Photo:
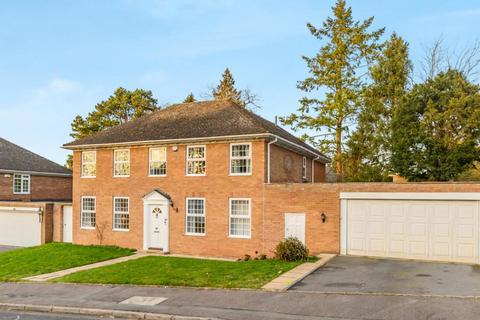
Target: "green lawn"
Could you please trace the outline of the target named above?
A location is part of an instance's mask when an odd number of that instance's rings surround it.
[[[281,274],[302,263],[300,262],[286,262],[275,260],[264,260],[240,261],[236,262],[187,258],[150,256],[117,264],[76,273],[54,280],[58,282],[87,283],[118,284],[161,285],[172,286],[207,287],[226,288],[259,288]]]
[[[16,281],[29,276],[52,272],[111,259],[132,254],[133,250],[109,246],[84,246],[62,243],[51,243],[45,245],[26,248],[0,253],[0,281]]]

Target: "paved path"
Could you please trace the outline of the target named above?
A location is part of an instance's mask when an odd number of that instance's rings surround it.
[[[0,283],[0,303],[13,303],[125,310],[191,316],[208,317],[233,320],[282,319],[294,320],[307,319],[325,320],[329,319],[396,320],[432,320],[436,319],[449,320],[477,320],[480,313],[480,299],[413,296],[349,295],[296,292],[294,291],[280,292],[253,291],[247,290],[214,290],[133,286],[53,284],[49,283]],[[132,296],[155,297],[164,297],[168,300],[154,306],[118,304]]]
[[[133,255],[118,258],[104,261],[91,264],[63,270],[46,274],[43,274],[25,278],[23,280],[33,281],[38,282],[44,282],[71,274],[81,271],[97,268],[101,267],[115,264],[148,256],[150,254],[141,252]]]
[[[302,264],[291,270],[281,275],[262,287],[263,289],[271,291],[285,291],[287,290],[319,268],[326,264],[329,261],[337,255],[334,254],[320,254],[318,261],[311,263],[307,262]]]
[[[0,245],[0,252],[4,252],[13,250],[18,249],[22,248],[21,247],[13,246]]]

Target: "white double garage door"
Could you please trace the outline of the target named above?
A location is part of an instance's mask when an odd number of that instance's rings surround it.
[[[439,261],[473,263],[480,263],[480,254],[479,235],[480,231],[479,208],[480,194],[474,193],[341,193],[341,254],[353,255]]]

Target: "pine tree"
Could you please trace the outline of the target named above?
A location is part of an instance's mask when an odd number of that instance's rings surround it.
[[[183,103],[188,103],[195,102],[197,101],[193,94],[194,93],[190,93],[184,100]]]
[[[385,42],[384,47],[375,64],[370,68],[369,72],[372,82],[365,90],[363,102],[358,118],[357,128],[350,138],[347,144],[348,150],[346,157],[346,176],[349,181],[382,181],[387,180],[390,169],[391,153],[391,119],[401,100],[406,95],[413,66],[409,58],[408,43],[394,33],[389,40]]]
[[[235,81],[229,69],[227,67],[222,75],[222,78],[220,82],[217,87],[212,90],[212,95],[215,100],[229,100],[245,107],[245,103],[242,98],[242,91],[235,88]]]
[[[106,100],[102,101],[95,106],[95,110],[91,112],[84,118],[78,114],[74,119],[71,124],[72,131],[70,136],[76,139],[79,139],[113,126],[121,124],[151,112],[159,108],[157,101],[149,90],[137,89],[130,91],[124,88],[120,87]],[[66,166],[71,168],[73,156],[69,155],[66,161]]]
[[[318,144],[322,151],[333,156],[335,170],[340,180],[343,175],[343,141],[349,128],[355,120],[364,83],[361,77],[362,66],[371,62],[381,47],[378,43],[378,39],[385,32],[383,28],[372,32],[368,31],[373,22],[373,16],[361,22],[353,20],[351,7],[346,7],[346,0],[338,0],[332,10],[333,16],[326,19],[321,28],[317,28],[308,22],[307,26],[312,35],[321,41],[323,45],[314,57],[303,57],[309,69],[310,76],[298,83],[297,88],[308,93],[319,90],[325,93],[320,97],[305,97],[300,100],[301,105],[297,112],[281,119],[284,124],[291,125],[294,130],[301,129],[308,129],[318,134],[313,136],[307,135],[307,139]],[[320,141],[315,140],[320,135]]]

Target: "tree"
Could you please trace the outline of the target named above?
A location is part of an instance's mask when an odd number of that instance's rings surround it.
[[[455,70],[448,70],[423,83],[415,85],[396,110],[392,122],[392,164],[397,173],[412,181],[420,181],[424,180],[443,181],[452,180],[467,169],[471,167],[475,160],[480,160],[480,130],[480,87],[468,81],[463,72]]]
[[[124,88],[120,87],[106,100],[102,101],[96,105],[94,111],[90,112],[84,119],[81,115],[77,115],[71,124],[72,131],[70,136],[76,139],[82,138],[116,125],[121,124],[151,112],[159,108],[156,100],[153,96],[151,91],[141,89],[137,89],[130,91]],[[71,155],[67,158],[67,167],[71,168],[72,162]]]
[[[376,63],[370,68],[369,72],[372,83],[366,89],[364,93],[363,102],[358,118],[357,128],[350,138],[347,144],[348,148],[346,159],[346,172],[347,179],[351,181],[384,181],[388,179],[391,157],[391,119],[401,100],[407,92],[413,67],[409,57],[408,43],[394,33],[385,43],[382,52],[378,57]]]
[[[257,95],[253,93],[248,89],[239,90],[235,88],[235,81],[229,69],[230,68],[226,68],[223,74],[219,84],[214,88],[213,87],[211,95],[214,100],[228,100],[233,102],[241,106],[249,108],[260,108],[258,103],[260,99],[259,99]]]
[[[371,63],[381,47],[377,40],[385,32],[383,28],[370,32],[368,31],[373,22],[373,16],[361,22],[353,20],[351,7],[347,7],[345,0],[337,0],[336,5],[332,8],[333,16],[326,19],[321,28],[317,28],[308,22],[307,27],[313,36],[322,41],[323,45],[314,57],[303,57],[309,69],[310,76],[296,86],[307,93],[318,90],[325,92],[323,97],[303,97],[300,101],[301,105],[297,112],[281,119],[283,123],[292,126],[293,130],[306,129],[322,134],[315,136],[307,135],[303,137],[318,145],[323,152],[332,155],[337,176],[342,177],[343,173],[343,140],[348,132],[348,128],[354,121],[358,110],[359,102],[364,83],[361,72],[365,65]],[[315,139],[321,136],[320,143]]]
[[[183,103],[190,103],[195,102],[197,101],[193,94],[194,93],[190,93],[184,100]]]

